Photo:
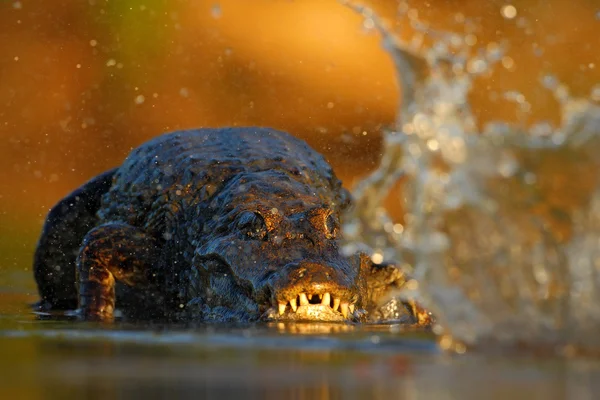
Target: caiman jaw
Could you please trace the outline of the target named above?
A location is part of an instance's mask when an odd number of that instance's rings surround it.
[[[358,313],[356,295],[353,300],[350,300],[347,292],[342,295],[335,295],[330,292],[311,291],[313,292],[301,292],[290,299],[282,296],[276,296],[276,300],[272,301],[272,306],[267,312],[265,316],[271,320],[306,321],[337,322],[341,322],[356,319],[355,310]]]
[[[356,319],[360,315],[361,301],[360,281],[353,274],[349,264],[332,264],[316,262],[303,262],[295,264],[290,264],[280,270],[269,280],[268,291],[268,299],[265,303],[270,307],[264,316],[271,320],[277,320],[339,322]]]
[[[279,315],[283,315],[286,311],[288,304],[292,312],[296,313],[298,310],[298,306],[303,307],[313,307],[321,305],[322,306],[329,307],[334,311],[339,311],[344,318],[347,319],[349,314],[353,314],[355,309],[355,304],[346,300],[343,300],[339,297],[334,297],[328,292],[315,294],[300,293],[298,296],[288,301],[284,300],[279,300],[277,306]]]

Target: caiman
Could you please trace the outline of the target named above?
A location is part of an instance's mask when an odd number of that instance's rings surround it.
[[[323,157],[304,142],[284,132],[266,128],[245,127],[180,131],[160,136],[133,150],[121,166],[93,178],[54,206],[49,212],[35,253],[34,272],[41,300],[37,305],[39,310],[74,310],[81,319],[111,321],[117,316],[139,320],[253,321],[262,320],[368,321],[380,314],[379,303],[389,290],[401,286],[406,280],[404,273],[392,265],[375,265],[363,253],[346,258],[340,251],[340,216],[350,203],[350,196]],[[430,321],[429,314],[412,302],[406,302],[402,319],[406,322],[427,325]]]

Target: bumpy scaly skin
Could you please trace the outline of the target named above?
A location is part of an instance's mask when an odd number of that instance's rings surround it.
[[[44,308],[77,308],[84,319],[112,320],[115,306],[131,318],[152,319],[250,320],[260,319],[289,320],[305,319],[327,321],[366,320],[369,312],[375,313],[376,300],[403,278],[402,274],[391,280],[387,269],[373,266],[365,256],[343,257],[338,249],[339,215],[349,203],[349,195],[324,159],[304,142],[282,132],[264,128],[226,128],[176,132],[159,137],[134,150],[121,167],[97,177],[66,198],[50,212],[36,254],[34,269]],[[417,323],[414,307],[407,307],[408,318]]]
[[[94,178],[55,205],[48,215],[34,256],[34,274],[41,297],[39,308],[73,309],[77,307],[77,293],[75,289],[75,259],[79,248],[86,233],[95,227],[98,222],[96,213],[100,206],[102,195],[109,190],[115,170],[111,170]]]

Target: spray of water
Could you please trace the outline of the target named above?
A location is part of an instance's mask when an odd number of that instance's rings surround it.
[[[494,122],[481,129],[470,109],[468,98],[473,80],[480,74],[493,72],[494,64],[503,58],[503,49],[498,46],[476,52],[466,35],[436,32],[416,20],[413,28],[435,38],[433,45],[416,47],[395,37],[372,11],[364,7],[349,4],[382,34],[384,46],[395,62],[402,96],[396,128],[384,134],[384,152],[378,169],[355,187],[356,205],[346,219],[347,251],[364,250],[383,259],[399,261],[412,270],[420,285],[411,292],[397,294],[416,296],[436,314],[448,344],[460,342],[475,346],[489,340],[504,343],[557,344],[600,350],[600,211],[600,108],[596,102],[600,88],[595,88],[588,99],[573,98],[566,87],[551,77],[543,77],[540,83],[557,99],[562,113],[559,127],[546,123],[526,124],[526,118],[531,106],[519,92],[506,92],[505,99],[516,103],[521,123]],[[402,224],[394,223],[382,207],[383,200],[402,177],[402,195],[398,203],[406,213]]]

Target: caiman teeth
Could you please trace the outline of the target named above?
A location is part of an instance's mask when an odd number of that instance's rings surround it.
[[[296,298],[293,299],[289,301],[291,302],[289,302],[291,307],[294,312],[296,312],[297,308],[297,305]]]
[[[349,304],[346,302],[344,302],[340,304],[340,310],[344,318],[347,318],[348,314],[348,312]]]
[[[354,314],[355,308],[355,304],[348,301],[343,301],[339,298],[332,297],[331,293],[327,292],[319,294],[311,294],[310,297],[313,302],[312,304],[316,306],[315,300],[319,297],[321,306],[326,306],[330,307],[335,311],[339,311],[344,318],[348,318],[349,315]],[[297,312],[299,306],[310,306],[309,296],[305,293],[300,293],[299,295],[289,301],[279,300],[277,302],[278,311],[279,315],[284,315],[286,311],[289,302],[290,307],[293,312]]]
[[[333,303],[333,307],[332,307],[334,311],[337,311],[340,305],[340,299],[338,298],[334,298]]]
[[[306,294],[305,293],[301,293],[299,296],[301,306],[305,306],[309,305],[309,302]]]

